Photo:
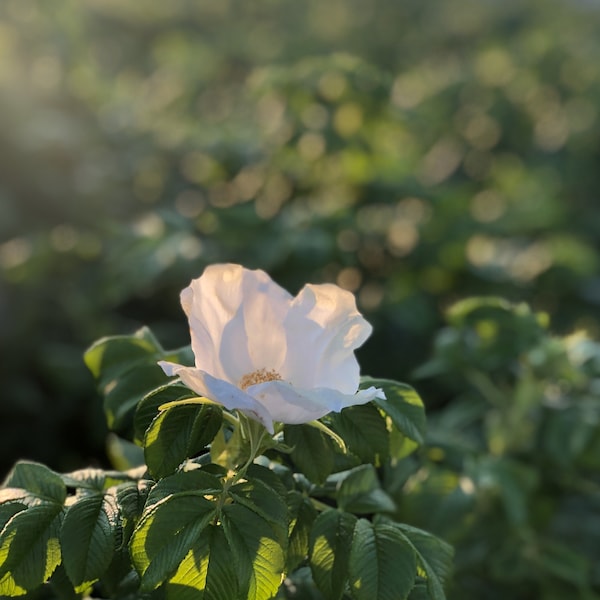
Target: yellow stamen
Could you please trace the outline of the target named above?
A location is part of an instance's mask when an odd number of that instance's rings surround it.
[[[253,385],[270,381],[283,379],[275,370],[268,370],[263,368],[244,375],[239,382],[239,387],[244,390]]]

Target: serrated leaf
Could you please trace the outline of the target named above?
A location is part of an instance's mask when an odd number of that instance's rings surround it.
[[[177,494],[194,493],[201,489],[204,495],[217,495],[222,492],[223,486],[219,478],[213,474],[208,472],[204,468],[191,471],[183,471],[161,479],[148,493],[144,511],[148,510],[151,505],[155,504],[168,497]]]
[[[237,484],[230,488],[230,497],[237,503],[253,511],[270,524],[277,536],[278,543],[285,549],[287,545],[288,535],[288,509],[285,498],[259,479],[249,479]]]
[[[54,472],[47,467],[38,463],[26,461],[20,461],[13,468],[4,482],[3,487],[10,488],[18,488],[26,490],[37,497],[37,498],[62,505],[66,497],[66,487],[60,475]]]
[[[269,522],[261,517],[257,512],[238,504],[228,504],[223,507],[222,522],[225,534],[232,551],[232,556],[236,564],[236,570],[240,587],[240,598],[251,600],[268,600],[273,598],[282,582],[285,565],[285,553],[279,542],[279,537]]]
[[[349,581],[352,597],[356,600],[404,600],[414,586],[417,569],[416,554],[399,531],[387,524],[374,524],[362,518],[356,525],[352,542],[349,564]]]
[[[0,534],[0,596],[12,596],[19,595],[36,588],[47,581],[61,561],[61,551],[58,537],[64,509],[61,504],[50,502],[41,502],[15,514],[7,523]]]
[[[290,455],[293,462],[308,479],[316,483],[323,483],[333,469],[336,447],[331,438],[316,428],[305,425],[284,425],[284,442],[292,448]]]
[[[214,525],[209,525],[182,561],[177,570],[166,585],[167,600],[212,600],[235,599],[240,598],[238,575],[235,561],[232,560],[233,550],[230,546],[222,527]]]
[[[379,463],[386,458],[389,452],[389,433],[386,427],[385,419],[374,405],[369,404],[345,408],[338,414],[333,413],[328,417],[334,430],[341,436],[350,451],[365,463]]]
[[[60,537],[64,566],[68,576],[77,591],[82,591],[95,581],[101,577],[110,564],[114,553],[117,527],[119,518],[116,500],[112,495],[97,493],[82,496],[73,504],[68,509],[61,528]]]
[[[361,379],[361,388],[373,386],[383,389],[386,396],[385,400],[377,398],[373,401],[382,411],[390,417],[395,427],[406,436],[419,444],[423,444],[426,428],[426,420],[424,406],[420,397],[412,387],[402,383],[386,379],[367,378]]]
[[[10,519],[17,513],[27,509],[27,503],[20,501],[19,496],[15,496],[13,499],[5,500],[0,499],[0,532],[1,532]],[[23,491],[19,490],[23,495]]]
[[[453,549],[449,544],[433,535],[408,525],[396,523],[389,524],[401,531],[416,553],[418,566],[425,572],[427,589],[432,600],[445,600],[444,583],[448,577],[452,566]]]
[[[346,587],[349,575],[348,568],[354,528],[358,520],[354,515],[336,510],[329,510],[319,515],[313,524],[310,534],[309,549],[309,562],[314,581],[327,600],[339,600],[342,596]]]
[[[288,536],[289,540],[288,545],[286,565],[286,571],[289,573],[295,570],[308,556],[310,535],[313,525],[318,513],[308,497],[294,490],[289,492],[287,496],[288,511],[290,516],[290,522],[288,532]]]
[[[147,429],[153,420],[159,413],[159,407],[166,403],[184,399],[196,397],[197,394],[179,382],[170,382],[146,393],[137,406],[134,417],[134,438],[138,443],[142,443]]]
[[[352,469],[339,485],[336,497],[340,509],[356,514],[364,514],[382,512],[393,512],[396,508],[394,501],[381,487],[374,467],[368,463]]]
[[[194,456],[210,443],[222,425],[222,412],[220,408],[207,405],[187,405],[174,407],[158,414],[148,428],[144,440],[144,454],[149,471],[154,478],[163,477],[171,473],[187,458]]]
[[[206,527],[216,514],[216,503],[205,498],[202,489],[169,495],[151,506],[145,511],[131,538],[130,549],[132,561],[141,578],[141,591],[149,592],[168,580],[177,570],[180,563],[197,542]]]

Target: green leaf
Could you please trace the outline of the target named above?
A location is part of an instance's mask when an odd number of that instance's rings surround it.
[[[153,356],[151,363],[138,365],[130,371],[113,380],[103,388],[104,402],[104,409],[108,426],[111,430],[121,433],[127,432],[132,425],[133,413],[141,399],[150,391],[164,384],[166,377]]]
[[[377,512],[393,512],[396,508],[395,503],[389,495],[382,490],[374,467],[368,463],[352,469],[339,485],[336,498],[339,506],[342,510],[356,514],[365,514]]]
[[[94,377],[102,387],[119,378],[136,366],[159,358],[164,352],[158,341],[148,327],[143,327],[131,335],[125,335],[104,337],[94,343],[84,354],[84,362]]]
[[[443,587],[445,582],[449,576],[452,567],[453,549],[449,544],[433,535],[408,525],[392,522],[388,523],[399,530],[416,553],[418,567],[425,573],[427,589],[432,600],[445,600],[446,596]]]
[[[161,501],[170,496],[177,494],[194,493],[201,489],[203,495],[218,495],[223,491],[223,486],[219,478],[203,469],[197,469],[190,471],[182,471],[162,479],[152,488],[148,494],[144,510],[147,511],[151,505]]]
[[[288,508],[290,519],[288,534],[289,538],[286,565],[286,571],[289,573],[295,570],[308,556],[310,535],[312,527],[317,516],[317,512],[309,498],[296,490],[288,492],[287,498]]]
[[[216,503],[204,497],[206,491],[200,490],[172,494],[152,505],[145,511],[131,538],[130,547],[132,561],[141,578],[141,590],[147,592],[152,590],[169,579],[177,570],[181,562],[192,548],[216,513]]]
[[[233,551],[221,526],[209,525],[197,540],[166,585],[167,600],[210,600],[235,599],[240,598],[237,564],[232,559]]]
[[[116,548],[120,550],[128,545],[135,526],[139,520],[142,513],[145,502],[149,492],[149,483],[146,479],[139,482],[126,482],[108,490],[107,492],[113,495],[119,510],[119,527],[117,530]]]
[[[405,384],[386,379],[375,379],[367,377],[361,379],[361,388],[373,386],[383,389],[386,396],[385,400],[377,398],[373,401],[384,413],[390,417],[394,426],[407,437],[420,445],[424,442],[426,427],[426,420],[424,406],[420,397],[413,388]]]
[[[63,561],[64,566],[68,576],[77,591],[82,591],[103,575],[110,564],[115,549],[116,531],[118,526],[119,512],[115,497],[109,494],[94,493],[81,496],[67,511],[60,533]]]
[[[348,569],[354,529],[357,519],[354,515],[336,510],[329,510],[320,514],[313,524],[310,535],[309,548],[309,562],[315,583],[327,600],[340,600],[348,582]]]
[[[66,487],[60,475],[54,472],[47,467],[38,463],[26,461],[20,461],[15,465],[5,481],[2,487],[11,488],[17,488],[26,490],[36,496],[37,498],[62,505],[66,497]]]
[[[230,497],[237,503],[255,512],[262,518],[270,524],[277,536],[278,543],[284,548],[286,548],[288,539],[288,525],[289,517],[287,504],[285,498],[259,479],[249,478],[247,480],[237,484],[230,488]]]
[[[179,382],[175,381],[161,386],[147,393],[142,399],[137,406],[134,417],[134,439],[141,444],[144,439],[146,431],[154,419],[159,413],[160,406],[169,402],[196,397],[197,394]]]
[[[293,462],[308,479],[316,483],[323,483],[331,472],[334,464],[334,454],[336,446],[329,436],[318,429],[307,425],[284,425],[284,442],[292,448],[290,455]]]
[[[30,499],[26,499],[22,497],[19,500],[16,498],[8,500],[4,499],[0,493],[0,532],[1,532],[10,519],[17,513],[27,509],[27,505],[26,502],[29,503]],[[0,492],[7,491],[5,490],[0,490]],[[26,492],[21,492],[22,494],[26,494]]]
[[[222,411],[217,407],[206,405],[189,405],[175,407],[162,412],[155,418],[147,429],[144,441],[144,453],[150,474],[155,478],[163,477],[173,472],[186,459],[198,453],[206,447],[212,440],[221,426],[222,420]]]
[[[350,452],[357,456],[362,462],[380,464],[389,454],[389,435],[386,425],[385,419],[377,408],[372,404],[347,407],[337,414],[333,413],[328,417],[332,424],[334,430],[340,435],[347,445]]]
[[[375,525],[364,519],[357,521],[352,542],[349,564],[349,581],[352,595],[355,600],[404,600],[414,586],[417,569],[416,554],[400,532],[390,525],[380,524]]]
[[[250,600],[269,600],[275,595],[283,579],[285,564],[285,552],[279,541],[279,536],[268,521],[260,516],[257,512],[239,504],[228,504],[223,507],[222,520],[224,531],[232,551],[232,557],[235,562],[241,592],[239,597]]]
[[[91,346],[84,355],[84,360],[97,382],[99,390],[104,397],[104,408],[109,428],[120,433],[128,432],[131,426],[133,412],[140,401],[149,391],[165,384],[169,380],[157,363],[161,359],[171,359],[177,355],[178,351],[170,352],[164,351],[150,330],[144,327],[132,335],[107,337],[101,339]]]
[[[59,541],[59,533],[64,509],[61,504],[53,502],[41,502],[15,514],[7,523],[0,534],[0,596],[12,596],[19,595],[36,588],[48,580],[61,561],[61,551]]]

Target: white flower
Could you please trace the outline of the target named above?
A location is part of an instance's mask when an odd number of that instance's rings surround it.
[[[158,363],[168,376],[178,375],[185,384],[200,395],[216,402],[231,410],[236,409],[257,420],[273,434],[273,421],[291,424],[305,423],[319,418],[332,411],[338,412],[348,406],[365,403],[377,398],[385,399],[383,391],[373,387],[359,391],[359,367],[354,352],[370,335],[372,328],[358,311],[352,294],[332,284],[306,285],[295,298],[277,284],[262,270],[248,270],[237,264],[211,265],[181,293],[181,303],[189,321],[195,368],[162,361]]]

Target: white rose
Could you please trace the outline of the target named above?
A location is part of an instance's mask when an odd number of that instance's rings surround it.
[[[376,398],[385,398],[383,391],[373,387],[359,391],[359,367],[354,352],[370,335],[372,328],[358,311],[352,294],[332,284],[306,285],[295,298],[278,285],[262,270],[249,270],[235,264],[211,265],[181,293],[181,303],[189,321],[195,368],[164,361],[159,363],[166,375],[176,375],[195,392],[232,410],[238,410],[261,423],[273,434],[273,421],[291,424],[305,423],[319,418],[332,411],[338,412],[348,406],[366,403]]]

